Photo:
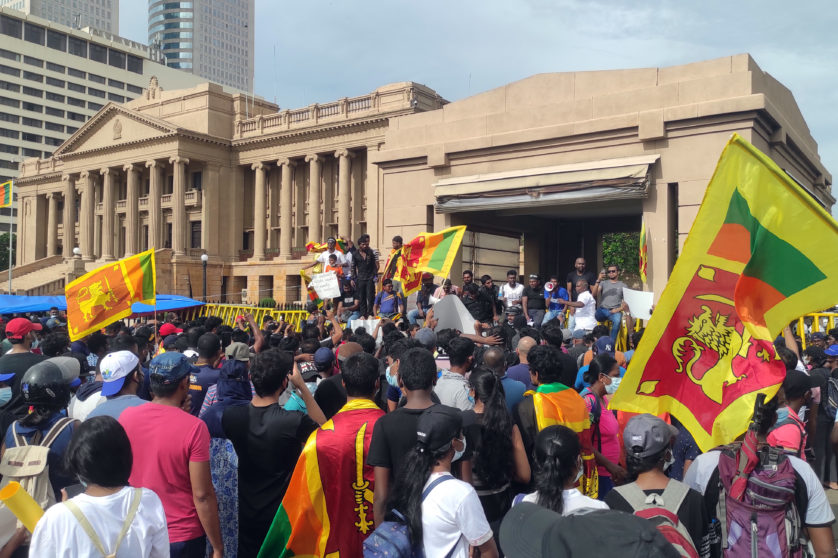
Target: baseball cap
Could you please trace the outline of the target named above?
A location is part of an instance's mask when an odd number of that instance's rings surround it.
[[[124,387],[125,378],[137,369],[139,362],[138,357],[130,351],[124,350],[106,354],[102,359],[100,365],[100,369],[103,380],[102,391],[102,395],[107,397],[115,395]]]
[[[351,356],[355,354],[363,351],[363,349],[359,343],[350,341],[339,346],[338,348],[337,359],[342,362]]]
[[[659,454],[670,445],[673,438],[677,436],[678,430],[658,417],[647,413],[635,416],[628,421],[623,435],[626,452],[637,458],[644,458]]]
[[[225,354],[228,359],[246,362],[250,362],[250,350],[247,344],[240,342],[233,342],[225,349]]]
[[[175,344],[178,338],[177,334],[171,334],[164,338],[162,343],[164,350],[168,351],[175,349]]]
[[[572,336],[573,339],[584,339],[585,335],[585,330],[581,329],[577,329],[573,331]]]
[[[824,340],[826,339],[826,335],[822,332],[815,332],[811,333],[810,338],[813,340],[817,339],[820,340]]]
[[[614,343],[610,336],[605,336],[599,338],[595,343],[593,349],[593,354],[598,355],[604,353],[608,353],[613,357],[615,354],[614,347]]]
[[[446,445],[451,443],[452,439],[459,436],[462,429],[462,416],[459,409],[442,405],[433,405],[422,412],[417,421],[417,448],[423,448],[433,452],[443,449]]]
[[[414,338],[417,341],[426,349],[433,352],[436,348],[437,342],[437,337],[435,332],[429,328],[421,328],[415,333]]]
[[[790,370],[787,373],[782,385],[786,398],[796,398],[801,397],[812,388],[818,385],[816,378],[797,370]]]
[[[827,356],[838,356],[838,344],[834,344],[825,349],[824,352]]]
[[[197,373],[197,368],[193,366],[185,355],[177,352],[167,352],[157,356],[150,362],[149,369],[151,376],[157,376],[160,381],[164,384],[172,384],[178,382],[191,373]]]
[[[332,366],[335,356],[332,350],[326,347],[319,347],[314,354],[314,365],[319,370],[325,370]]]
[[[12,339],[23,339],[29,332],[42,330],[42,324],[33,322],[25,318],[14,318],[7,323],[5,330],[6,337]]]
[[[164,323],[160,328],[159,333],[161,337],[165,337],[173,334],[182,333],[183,331],[182,329],[178,328],[173,324],[169,323]]]

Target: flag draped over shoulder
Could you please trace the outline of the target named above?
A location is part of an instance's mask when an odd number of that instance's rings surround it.
[[[12,205],[13,195],[13,182],[14,181],[10,180],[0,184],[0,208],[10,207]]]
[[[666,287],[610,407],[616,409],[657,414],[668,410],[686,426],[702,450],[732,441],[747,429],[758,392],[772,397],[785,377],[785,366],[776,358],[772,340],[786,324],[804,314],[834,305],[838,288],[838,261],[833,248],[838,240],[838,225],[823,208],[770,159],[735,133],[724,149],[691,230]]]
[[[647,247],[647,237],[645,220],[643,220],[639,237],[639,270],[641,281],[645,284],[647,281],[648,254]]]
[[[375,528],[373,515],[374,469],[365,463],[374,425],[384,413],[370,400],[358,399],[349,402],[330,420],[310,436],[297,463],[284,498],[258,554],[258,558],[323,557],[338,556],[350,558],[362,556],[362,542]]]
[[[312,241],[306,244],[306,251],[310,253],[312,252],[317,253],[322,253],[328,249],[328,243],[317,243]],[[335,250],[343,254],[347,253],[348,249],[347,247],[347,243],[342,237],[336,240]]]
[[[115,321],[132,314],[131,305],[135,302],[147,304],[156,304],[156,276],[154,251],[150,250],[128,258],[107,264],[90,272],[68,284],[65,289],[67,308],[68,330],[71,341],[77,340]]]
[[[437,276],[444,277],[448,275],[461,243],[466,230],[466,226],[456,226],[434,233],[422,233],[409,242],[403,245],[401,256],[398,260],[393,280],[402,283],[403,292],[407,296],[421,287],[421,272],[429,272]]]

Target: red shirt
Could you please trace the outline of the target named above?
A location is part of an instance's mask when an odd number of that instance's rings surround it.
[[[208,462],[210,458],[210,438],[206,423],[179,408],[156,403],[149,403],[140,406],[127,409],[121,414],[119,421],[126,431],[131,444],[133,455],[133,469],[129,480],[131,486],[151,489],[160,497],[166,516],[170,542],[183,542],[202,536],[204,532],[194,504],[189,469],[189,462]]]

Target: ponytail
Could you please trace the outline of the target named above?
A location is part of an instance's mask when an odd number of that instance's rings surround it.
[[[535,485],[538,495],[537,504],[561,514],[563,509],[563,491],[565,486],[572,478],[576,471],[581,449],[578,436],[573,430],[561,425],[553,425],[542,430],[538,435],[534,449]]]
[[[403,516],[407,525],[410,539],[412,545],[420,545],[423,539],[422,518],[422,493],[431,473],[433,464],[451,450],[451,445],[446,445],[443,450],[432,451],[420,444],[418,444],[404,456],[404,465],[396,477],[396,481],[387,503],[388,514],[397,511]]]
[[[506,405],[505,394],[501,381],[490,369],[479,368],[470,375],[469,384],[475,392],[475,397],[484,404],[481,438],[475,449],[474,472],[481,480],[501,484],[508,482],[514,466],[512,438],[513,422]]]

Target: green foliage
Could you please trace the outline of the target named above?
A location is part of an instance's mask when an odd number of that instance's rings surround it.
[[[265,297],[260,300],[258,306],[264,308],[274,308],[276,307],[276,303],[274,299],[270,297]]]
[[[639,272],[639,232],[632,232],[626,233],[623,232],[619,233],[607,233],[603,235],[603,245],[602,252],[604,266],[617,265],[625,274],[632,275],[637,275]]]
[[[9,265],[9,233],[0,234],[0,270],[7,270]],[[16,244],[16,240],[15,235],[12,235],[12,261],[14,261],[14,257]]]

